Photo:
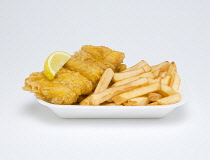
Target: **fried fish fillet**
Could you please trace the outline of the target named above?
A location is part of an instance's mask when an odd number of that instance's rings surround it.
[[[33,92],[39,98],[46,101],[49,101],[56,104],[71,104],[77,101],[78,97],[83,94],[87,94],[91,92],[93,88],[92,82],[85,77],[80,74],[80,73],[72,71],[70,71],[67,69],[62,68],[57,74],[55,78],[51,81],[47,79],[43,73],[41,72],[32,73],[25,81],[25,85],[22,90]]]
[[[95,58],[101,61],[115,65],[115,67],[119,67],[117,66],[120,65],[123,61],[125,56],[124,53],[118,51],[114,51],[107,47],[103,46],[95,46],[89,45],[85,45],[83,46],[82,46],[81,50],[82,50],[89,53]]]
[[[96,86],[96,85],[99,80],[105,69],[110,68],[114,70],[112,71],[116,71],[119,66],[123,61],[124,57],[124,53],[116,51],[113,51],[107,47],[101,46],[96,46],[86,45],[82,47],[80,51],[76,52],[71,58],[64,66],[70,70],[78,72],[86,77],[93,82],[94,86]]]

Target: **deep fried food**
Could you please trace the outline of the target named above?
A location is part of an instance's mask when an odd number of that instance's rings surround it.
[[[103,62],[109,63],[115,65],[113,66],[118,67],[123,61],[125,56],[124,53],[116,51],[114,51],[107,47],[103,46],[95,46],[89,45],[85,45],[80,49],[86,52],[91,54],[94,58]]]
[[[156,82],[151,84],[150,84],[134,89],[123,93],[112,98],[112,100],[113,100],[115,104],[121,104],[129,100],[130,99],[138,97],[143,96],[149,93],[158,91],[160,88],[160,82]]]
[[[149,101],[148,97],[144,96],[140,97],[138,97],[131,99],[130,99],[126,102],[123,103],[124,106],[143,106],[148,104],[149,102]]]
[[[67,69],[62,68],[57,74],[55,78],[53,80],[49,81],[42,72],[40,72],[32,73],[25,81],[25,86],[22,88],[26,91],[34,92],[36,96],[41,99],[47,101],[49,101],[56,104],[71,104],[77,101],[79,95],[86,94],[91,92],[93,88],[92,82],[87,79],[87,78],[76,72],[67,70]]]
[[[57,104],[71,104],[77,102],[78,98],[92,93],[96,86],[101,76],[106,69],[110,68],[115,72],[119,66],[123,61],[124,57],[124,53],[115,51],[103,46],[83,46],[80,51],[76,52],[65,65],[62,69],[58,72],[53,80],[48,80],[45,75],[41,72],[32,73],[29,77],[25,79],[25,85],[22,90],[33,92],[40,99],[51,102]],[[82,101],[83,97],[78,100]]]
[[[113,70],[111,68],[107,68],[109,69],[106,69],[100,79],[98,84],[97,85],[96,89],[95,89],[94,93],[98,93],[103,91],[108,88],[109,85],[111,81],[114,74]]]
[[[82,47],[80,51],[76,52],[71,58],[65,65],[66,68],[70,70],[78,72],[86,77],[93,82],[94,86],[96,86],[96,85],[99,80],[105,69],[110,68],[114,71],[116,71],[119,66],[123,61],[124,57],[124,53],[116,51],[112,51],[112,50],[106,47],[102,46],[96,46],[86,45]]]
[[[98,66],[94,63],[93,63],[86,61],[82,61],[78,59],[73,56],[72,57],[65,65],[66,68],[72,71],[78,72],[89,79],[96,87],[96,84],[100,78],[104,71],[101,67]]]

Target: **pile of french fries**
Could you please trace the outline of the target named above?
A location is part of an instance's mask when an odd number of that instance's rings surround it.
[[[156,105],[167,105],[176,103],[181,100],[181,96],[179,92],[180,82],[181,81],[179,76],[177,73],[177,68],[175,62],[169,63],[171,62],[166,61],[154,66],[150,66],[146,61],[143,60],[131,67],[126,69],[125,65],[122,65],[121,71],[115,74],[111,68],[106,69],[101,78],[94,92],[83,100],[79,105],[116,105],[133,106]]]

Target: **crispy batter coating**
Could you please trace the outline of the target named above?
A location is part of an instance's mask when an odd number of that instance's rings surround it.
[[[65,67],[69,69],[70,70],[77,72],[78,72],[89,79],[94,85],[97,83],[103,73],[104,70],[100,67],[95,64],[88,61],[82,61],[78,59],[73,56],[72,56],[69,61],[65,64]]]
[[[40,72],[32,73],[25,81],[25,85],[22,89],[28,91],[35,93],[36,96],[41,99],[47,101],[49,101],[56,104],[71,104],[77,101],[79,95],[86,94],[92,91],[93,87],[92,82],[87,79],[87,78],[76,72],[67,70],[67,69],[62,68],[57,74],[55,78],[53,80],[49,81],[42,72]]]
[[[85,51],[85,52],[89,53],[95,58],[101,61],[107,62],[114,65],[116,67],[123,62],[125,56],[124,53],[116,51],[114,51],[108,48],[109,47],[101,46],[95,46],[89,45],[85,45],[83,46],[82,46],[81,50]]]
[[[123,62],[124,56],[125,58],[124,53],[116,51],[113,51],[107,47],[103,46],[101,46],[83,45],[85,46],[82,46],[81,50],[75,53],[71,58],[64,66],[70,70],[78,72],[86,77],[93,82],[94,86],[96,86],[96,84],[100,78],[103,73],[105,69],[110,68],[114,70],[112,71],[117,71],[118,66]]]

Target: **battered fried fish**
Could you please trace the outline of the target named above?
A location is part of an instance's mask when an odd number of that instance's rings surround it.
[[[65,65],[65,67],[69,69],[80,73],[86,77],[93,82],[94,86],[95,86],[106,68],[112,68],[114,72],[115,71],[116,71],[118,67],[123,61],[124,57],[124,53],[116,51],[113,51],[107,47],[103,46],[96,46],[86,45],[82,47],[80,51],[76,52],[71,58]]]
[[[58,72],[53,80],[48,80],[42,72],[32,73],[29,77],[25,79],[25,85],[22,90],[28,91],[34,93],[40,99],[51,102],[55,104],[71,104],[77,102],[78,98],[91,93],[95,88],[99,80],[105,69],[110,68],[114,71],[118,71],[120,65],[123,61],[124,57],[124,53],[115,51],[113,51],[107,47],[101,46],[96,46],[86,45],[81,48],[81,50],[75,53],[59,72]]]
[[[32,92],[33,94],[34,92],[38,99],[39,98],[46,101],[49,101],[56,104],[71,104],[77,101],[79,95],[86,94],[90,93],[93,89],[93,86],[91,81],[90,81],[79,73],[78,72],[70,71],[67,69],[62,68],[57,74],[55,78],[51,81],[47,79],[43,73],[41,72],[32,73],[25,81],[25,85],[23,88],[23,90]]]
[[[114,65],[116,67],[123,62],[125,56],[124,53],[118,51],[114,51],[107,47],[103,46],[95,46],[89,45],[86,45],[82,46],[81,50],[85,51],[85,52],[89,53],[95,58],[103,62],[109,63]]]

